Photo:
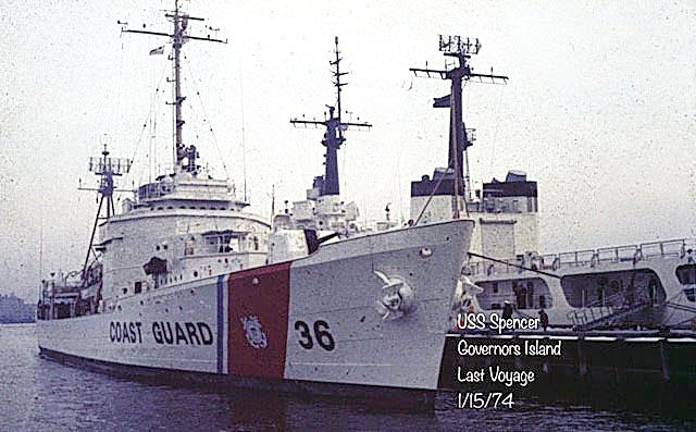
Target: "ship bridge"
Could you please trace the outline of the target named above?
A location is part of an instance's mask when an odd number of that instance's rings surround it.
[[[138,187],[138,202],[126,201],[122,212],[100,224],[100,242],[94,246],[101,254],[104,265],[104,290],[102,294],[107,311],[120,299],[146,291],[193,280],[226,271],[232,271],[264,265],[266,258],[270,225],[266,218],[244,211],[247,203],[237,199],[226,181],[184,174],[164,177],[155,182]],[[147,270],[156,267],[155,271]]]
[[[124,212],[144,207],[151,208],[161,207],[166,208],[170,206],[177,208],[221,210],[241,210],[249,204],[235,198],[232,189],[226,180],[215,179],[208,175],[196,175],[186,172],[180,172],[173,175],[161,176],[154,182],[141,185],[137,191],[137,205],[131,201],[124,206]]]

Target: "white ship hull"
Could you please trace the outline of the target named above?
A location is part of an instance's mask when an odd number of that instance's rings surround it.
[[[453,221],[365,236],[322,246],[315,254],[301,259],[215,276],[152,291],[120,300],[113,311],[75,318],[42,320],[38,324],[39,348],[50,357],[80,359],[108,365],[194,373],[268,383],[311,382],[432,391],[436,390],[448,324],[447,317],[463,260],[469,245],[473,223],[469,221]],[[374,271],[405,282],[414,290],[416,308],[400,318],[383,320],[374,305],[381,297],[384,284]]]

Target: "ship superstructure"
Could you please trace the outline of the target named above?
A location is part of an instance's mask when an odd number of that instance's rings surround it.
[[[538,226],[539,211],[537,182],[527,178],[527,174],[521,171],[510,171],[504,180],[493,179],[472,195],[468,165],[468,152],[475,140],[475,130],[466,128],[462,116],[462,86],[468,82],[507,83],[508,76],[474,73],[469,61],[481,48],[479,41],[453,36],[440,36],[439,47],[444,56],[457,58],[457,62],[439,70],[428,68],[412,68],[415,75],[451,80],[451,95],[434,99],[434,108],[450,108],[450,138],[448,167],[435,169],[432,177],[426,175],[411,184],[411,220],[418,224],[450,219],[453,212],[461,209],[476,221],[468,261],[463,270],[475,285],[468,290],[460,286],[451,317],[453,321],[459,312],[483,311],[487,313],[501,313],[505,303],[511,303],[518,315],[536,317],[539,310],[545,309],[552,326],[584,330],[619,327],[678,328],[692,328],[696,323],[696,264],[696,239],[679,239],[547,254],[540,253]]]
[[[173,171],[137,188],[134,199],[125,199],[119,213],[114,206],[115,179],[130,169],[132,161],[112,158],[107,148],[90,166],[99,177],[100,204],[84,267],[65,276],[60,274],[42,283],[37,332],[41,354],[48,358],[140,375],[178,377],[220,385],[227,391],[238,386],[278,390],[318,392],[325,394],[371,394],[383,400],[393,392],[432,402],[432,393],[436,390],[448,324],[446,318],[474,226],[471,220],[456,220],[353,237],[342,235],[351,230],[348,208],[339,198],[336,157],[346,126],[364,127],[370,125],[342,120],[340,102],[341,77],[339,52],[334,62],[338,102],[321,125],[326,127],[327,166],[325,175],[315,180],[309,213],[315,216],[305,224],[297,212],[284,215],[288,226],[271,227],[265,219],[246,211],[247,203],[236,198],[227,181],[214,179],[198,162],[197,144],[185,140],[179,62],[184,41],[223,41],[189,35],[190,24],[204,20],[180,10],[178,0],[165,17],[173,24],[172,32],[122,29],[126,32],[168,37],[172,51],[173,121]]]
[[[172,68],[173,160],[173,171],[137,188],[134,198],[123,198],[121,211],[117,213],[114,206],[115,180],[130,170],[132,160],[111,157],[105,145],[101,156],[90,159],[89,169],[100,177],[99,186],[95,190],[100,194],[99,203],[84,265],[79,278],[79,295],[73,295],[72,314],[80,315],[115,310],[121,300],[152,290],[199,279],[225,271],[232,271],[263,265],[266,261],[267,240],[270,226],[262,217],[246,212],[247,203],[237,198],[227,180],[213,178],[205,167],[198,164],[199,153],[195,143],[185,144],[183,109],[184,97],[181,82],[181,52],[185,42],[200,41],[223,43],[221,39],[188,35],[189,23],[204,20],[184,13],[175,1],[175,9],[164,16],[174,25],[171,33],[128,28],[124,23],[121,32],[168,37],[170,41]],[[59,283],[63,291],[69,291],[69,284]],[[48,311],[49,317],[60,317],[53,312]],[[44,281],[47,290],[51,281]],[[46,292],[44,297],[53,295]]]
[[[345,134],[348,129],[368,129],[373,126],[368,122],[346,120],[347,110],[343,111],[342,100],[343,87],[348,84],[342,81],[347,72],[340,70],[343,59],[339,50],[338,37],[335,37],[335,58],[331,60],[333,84],[336,90],[335,103],[326,105],[328,112],[324,111],[324,120],[297,118],[290,119],[290,123],[297,127],[323,128],[324,132],[321,144],[325,147],[324,162],[324,174],[314,177],[311,188],[307,190],[305,200],[293,202],[291,208],[286,208],[283,213],[275,216],[274,227],[285,228],[314,229],[320,231],[336,232],[344,236],[358,232],[362,229],[357,222],[359,211],[354,202],[346,202],[341,195],[338,166],[338,152],[347,140]]]

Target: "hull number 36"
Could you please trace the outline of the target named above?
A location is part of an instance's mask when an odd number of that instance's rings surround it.
[[[315,342],[323,349],[327,351],[332,351],[335,347],[335,341],[330,331],[328,323],[323,320],[318,320],[313,323],[312,330],[307,323],[301,320],[295,322],[294,326],[298,333],[300,346],[308,350],[313,349]]]

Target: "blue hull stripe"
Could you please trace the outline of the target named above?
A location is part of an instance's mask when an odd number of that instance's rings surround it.
[[[223,373],[223,354],[224,310],[224,279],[225,275],[220,275],[217,279],[217,372],[221,374]]]

